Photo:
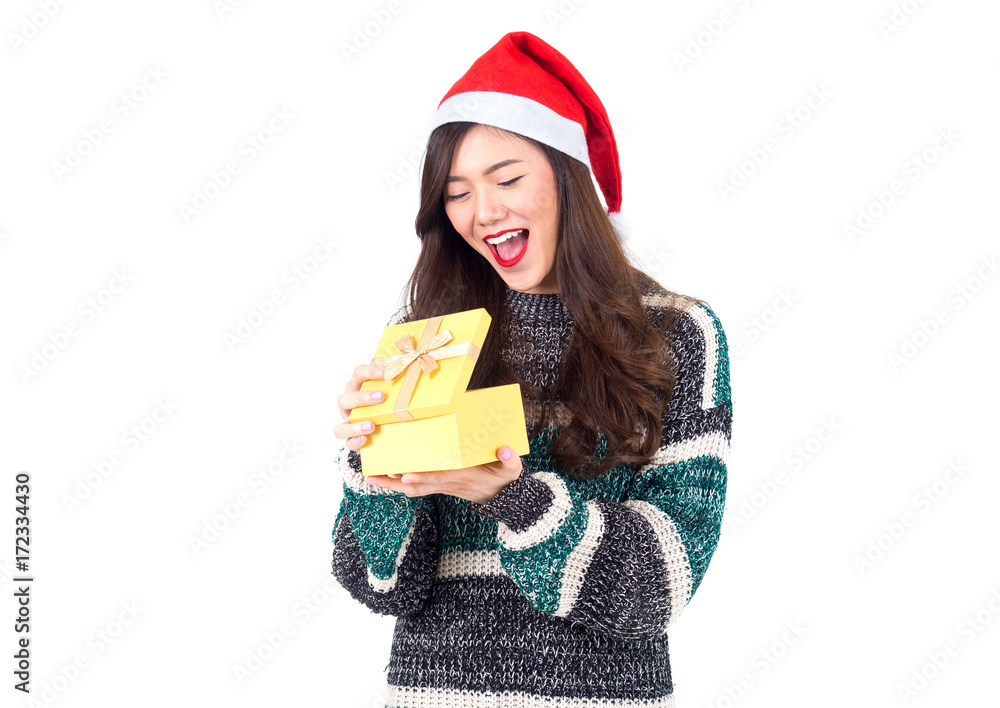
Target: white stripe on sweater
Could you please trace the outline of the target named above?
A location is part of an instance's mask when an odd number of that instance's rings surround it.
[[[339,463],[338,467],[341,473],[343,482],[347,488],[356,493],[362,494],[367,492],[366,487],[371,489],[371,485],[365,484],[365,479],[363,475],[352,467],[349,462],[349,449],[343,448],[340,452]]]
[[[385,703],[391,708],[428,708],[433,705],[452,708],[674,708],[675,704],[673,695],[649,700],[633,699],[583,698],[555,697],[539,696],[520,692],[505,691],[500,693],[486,693],[458,690],[388,686]]]
[[[653,468],[680,462],[702,456],[715,457],[725,464],[727,460],[730,448],[730,442],[722,432],[712,432],[660,448],[655,452],[649,463],[642,468],[641,473]]]
[[[514,551],[526,549],[546,541],[564,522],[573,508],[573,502],[565,482],[556,474],[549,472],[533,473],[532,477],[545,483],[551,490],[554,497],[548,509],[528,528],[518,532],[513,531],[503,521],[498,524],[498,538],[505,547]]]
[[[399,494],[399,492],[386,488],[367,484],[367,478],[362,473],[357,471],[350,465],[348,457],[349,451],[346,448],[342,449],[339,461],[339,469],[346,487],[355,493],[363,495],[374,496],[385,496]]]
[[[656,293],[642,294],[641,301],[643,306],[650,308],[684,310],[696,301],[690,297],[678,294],[672,295],[665,295]]]
[[[692,317],[701,330],[705,345],[705,357],[704,374],[702,384],[702,396],[701,407],[706,410],[715,406],[715,379],[718,362],[718,343],[716,336],[715,324],[704,308],[698,304],[687,309],[685,313]]]
[[[373,591],[377,593],[386,593],[392,591],[396,586],[398,579],[398,572],[412,538],[416,524],[414,519],[409,528],[407,534],[401,546],[394,563],[394,569],[392,575],[386,579],[379,578],[371,571],[370,567],[366,563],[369,584]]]
[[[680,309],[692,318],[702,333],[705,346],[705,362],[704,377],[702,383],[701,407],[706,410],[714,407],[715,393],[715,379],[719,356],[716,325],[706,310],[699,302],[683,297],[666,296],[657,294],[649,294],[642,297],[643,306],[652,307]]]
[[[587,501],[586,506],[588,514],[587,523],[583,536],[567,558],[560,585],[560,596],[559,605],[554,614],[564,618],[575,606],[586,574],[595,553],[603,537],[604,527],[603,515],[599,507],[593,502]]]
[[[444,554],[440,557],[436,575],[438,580],[445,580],[454,578],[499,576],[504,574],[498,551],[461,551]]]
[[[686,549],[672,520],[657,507],[645,501],[630,500],[623,503],[644,517],[651,525],[659,540],[669,586],[671,613],[663,629],[670,625],[690,599],[692,587],[692,573]]]

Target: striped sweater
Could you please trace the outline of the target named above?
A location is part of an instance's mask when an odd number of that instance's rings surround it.
[[[727,343],[721,324],[708,305],[658,292],[646,293],[643,304],[653,319],[669,308],[681,310],[670,341],[678,379],[665,413],[661,446],[648,466],[622,465],[593,480],[576,480],[557,471],[547,451],[566,419],[566,410],[556,407],[556,419],[530,440],[530,454],[523,456],[523,474],[484,506],[442,494],[415,498],[364,484],[357,452],[340,455],[345,494],[334,527],[333,573],[352,596],[376,612],[397,615],[388,670],[387,708],[657,708],[673,706],[673,689],[666,631],[698,588],[718,542],[724,505],[732,414]],[[515,345],[504,348],[503,355],[521,377],[549,391],[573,329],[573,320],[560,295],[507,292]],[[526,403],[525,413],[530,431],[540,412]]]

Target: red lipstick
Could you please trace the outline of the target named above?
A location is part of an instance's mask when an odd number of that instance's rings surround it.
[[[498,264],[506,268],[516,265],[523,257],[527,250],[530,235],[527,229],[514,228],[501,231],[495,234],[488,235],[482,239],[489,248]],[[523,243],[516,255],[509,259],[505,259],[501,257],[498,251],[498,244],[494,243],[489,243],[489,239],[496,239],[508,233],[520,235],[510,237],[517,239],[522,238],[519,232],[523,232]]]

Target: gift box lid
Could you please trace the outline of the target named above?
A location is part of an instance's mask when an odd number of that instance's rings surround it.
[[[372,362],[386,368],[390,381],[372,380],[362,382],[361,391],[382,390],[386,398],[379,404],[355,407],[351,413],[349,421],[369,420],[378,425],[405,420],[428,418],[452,412],[454,404],[467,388],[477,359],[491,322],[490,314],[483,308],[389,326],[385,328]]]

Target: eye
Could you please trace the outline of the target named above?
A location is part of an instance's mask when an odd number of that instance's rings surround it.
[[[504,187],[508,187],[513,186],[517,182],[524,176],[517,177],[505,182],[500,183],[500,186]]]
[[[462,193],[455,195],[446,195],[446,201],[452,202],[457,201],[461,199],[468,194],[467,191],[466,193]]]

